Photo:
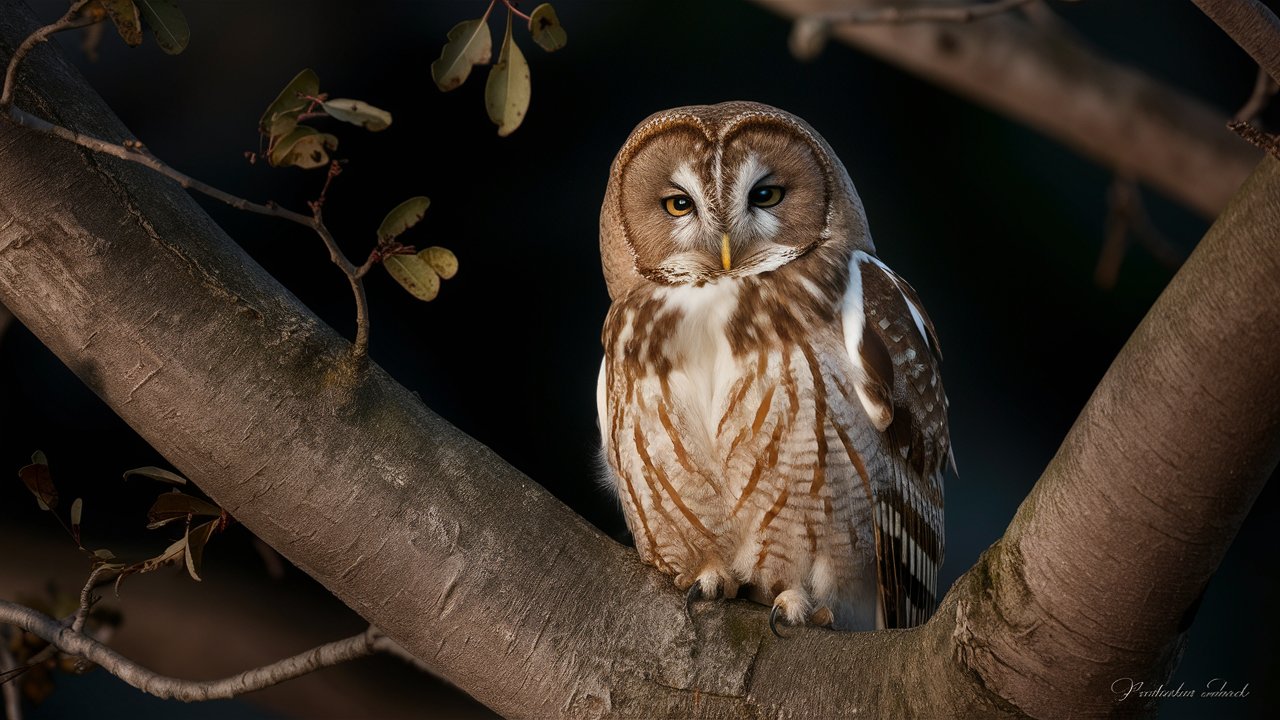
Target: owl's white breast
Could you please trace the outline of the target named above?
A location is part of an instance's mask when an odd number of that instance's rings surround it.
[[[731,384],[737,373],[737,366],[728,339],[728,324],[738,305],[739,283],[731,278],[699,286],[686,285],[663,288],[658,292],[668,311],[676,311],[680,317],[666,351],[672,363],[672,371],[668,379],[673,397],[678,398],[683,414],[690,425],[705,431],[698,439],[704,451],[712,455],[718,419]]]

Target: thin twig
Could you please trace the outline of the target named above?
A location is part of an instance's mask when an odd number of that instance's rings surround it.
[[[1022,6],[1031,4],[1037,0],[996,0],[992,2],[952,6],[928,6],[905,8],[893,6],[878,8],[860,9],[820,14],[820,17],[834,24],[903,24],[923,22],[939,22],[966,23],[1004,13]]]
[[[1228,123],[1228,128],[1250,143],[1262,149],[1275,158],[1280,159],[1280,135],[1272,134],[1260,129],[1248,122],[1234,120]]]
[[[1234,120],[1239,122],[1252,123],[1263,111],[1280,88],[1280,84],[1274,79],[1260,66],[1257,73],[1255,84],[1249,99],[1235,115]]]
[[[1121,174],[1116,176],[1108,192],[1109,211],[1106,220],[1104,241],[1095,271],[1095,284],[1102,289],[1112,289],[1116,285],[1120,268],[1131,244],[1130,239],[1136,239],[1164,267],[1176,271],[1185,260],[1185,256],[1152,223],[1142,200],[1139,186],[1134,176]]]
[[[164,699],[176,699],[188,702],[229,698],[276,685],[320,669],[378,652],[378,644],[382,634],[372,627],[357,635],[320,646],[291,657],[223,679],[207,681],[193,681],[163,676],[139,665],[92,638],[62,625],[59,621],[22,605],[0,600],[0,623],[10,624],[37,635],[64,653],[93,662],[135,688]]]
[[[0,685],[0,691],[2,691],[5,710],[5,716],[7,720],[22,720],[20,689],[19,683],[7,681]],[[10,638],[8,632],[0,632],[0,675],[4,675],[17,668],[17,663],[8,646]]]
[[[91,572],[81,592],[79,605],[71,625],[72,632],[82,633],[90,608],[93,602],[92,593],[97,586],[100,576],[112,568],[106,565],[97,565]]]
[[[78,18],[80,12],[91,0],[76,0],[59,20],[39,28],[30,35],[18,46],[10,60],[5,73],[3,88],[0,92],[0,110],[11,106],[16,87],[16,77],[19,66],[28,54],[39,44],[47,41],[49,37],[56,33],[92,24],[101,20],[90,17]]]
[[[516,7],[516,3],[511,0],[502,0],[510,12],[531,23],[532,19],[531,16],[522,12]]]
[[[1132,223],[1137,185],[1132,177],[1118,175],[1111,184],[1108,193],[1109,210],[1105,224],[1104,242],[1100,252],[1094,275],[1095,284],[1100,288],[1110,290],[1116,285],[1120,267],[1127,252],[1129,235],[1128,230]]]

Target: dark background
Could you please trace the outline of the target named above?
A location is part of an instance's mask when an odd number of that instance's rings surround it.
[[[430,195],[431,211],[404,241],[453,248],[462,268],[430,305],[412,299],[379,269],[369,278],[373,358],[439,413],[489,446],[610,535],[624,534],[616,502],[596,484],[594,390],[600,358],[599,329],[608,305],[597,249],[597,218],[611,158],[634,125],[653,111],[677,105],[747,99],[774,104],[806,118],[843,158],[866,206],[879,255],[917,288],[941,334],[959,476],[948,481],[946,584],[956,579],[1000,535],[1110,362],[1171,275],[1139,247],[1129,251],[1114,291],[1097,290],[1091,276],[1102,240],[1109,172],[1030,130],[846,47],[831,44],[814,63],[799,63],[786,52],[787,22],[745,1],[559,1],[555,4],[570,36],[567,49],[549,56],[518,26],[516,36],[532,66],[533,96],[527,119],[511,138],[498,138],[483,109],[484,68],[453,93],[438,93],[428,73],[452,24],[481,14],[484,2],[185,1],[194,36],[185,55],[166,57],[150,42],[131,50],[108,32],[98,63],[87,63],[73,34],[60,43],[138,138],[173,166],[233,193],[301,209],[318,191],[324,173],[248,165],[241,152],[257,148],[256,122],[262,110],[298,69],[312,66],[331,95],[362,98],[395,114],[393,128],[379,135],[331,122],[349,164],[330,194],[325,217],[352,259],[365,257],[384,212],[410,195]],[[47,452],[65,497],[84,495],[89,542],[160,549],[170,537],[137,532],[156,486],[118,480],[125,468],[165,463],[24,329],[15,325],[0,342],[0,459],[13,473],[37,447]],[[1278,571],[1272,531],[1280,517],[1275,487],[1266,489],[1209,587],[1174,682],[1197,688],[1212,677],[1251,687],[1247,700],[1172,700],[1162,707],[1166,717],[1266,715],[1280,690],[1274,652]],[[1250,60],[1189,2],[1052,3],[1097,49],[1231,113],[1248,97],[1256,71]],[[335,328],[351,337],[354,313],[348,288],[313,234],[286,222],[244,214],[201,199],[214,217],[285,286]],[[75,551],[15,480],[0,485],[0,562],[35,588],[52,575],[66,588],[78,585]],[[180,718],[260,712],[241,702],[204,708],[146,700],[100,672],[70,681],[35,717],[66,717],[84,707]],[[242,527],[214,541],[202,590],[214,598],[225,577],[269,582]],[[1207,227],[1205,220],[1144,190],[1155,224],[1187,252]],[[60,571],[24,565],[17,544],[66,546]],[[295,570],[281,580],[303,595],[325,592]],[[345,608],[327,606],[335,627],[361,627]],[[55,17],[63,2],[33,2],[42,20]],[[126,592],[124,637],[146,617],[130,617]],[[466,703],[436,706],[436,714],[463,713]],[[197,603],[185,622],[198,625],[203,612]],[[500,41],[501,13],[490,22]]]

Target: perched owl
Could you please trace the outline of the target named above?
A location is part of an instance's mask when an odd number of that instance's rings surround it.
[[[604,356],[598,383],[598,417],[610,476],[642,560],[672,575],[691,601],[742,595],[774,607],[769,623],[812,624],[857,630],[916,625],[930,617],[936,603],[938,570],[943,558],[943,473],[951,457],[937,336],[914,290],[875,256],[862,205],[844,166],[816,131],[793,115],[762,104],[735,102],[673,109],[653,115],[634,129],[613,163],[600,223],[603,267],[612,303],[602,333]]]

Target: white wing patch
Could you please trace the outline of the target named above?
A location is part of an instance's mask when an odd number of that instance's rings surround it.
[[[858,376],[854,384],[857,395],[865,411],[878,431],[884,432],[892,420],[893,409],[869,394],[865,389],[867,374],[862,362],[860,347],[865,325],[865,314],[860,265],[865,262],[879,262],[860,249],[852,254],[849,267],[849,279],[842,305],[842,323],[847,354],[852,364],[858,372]]]

